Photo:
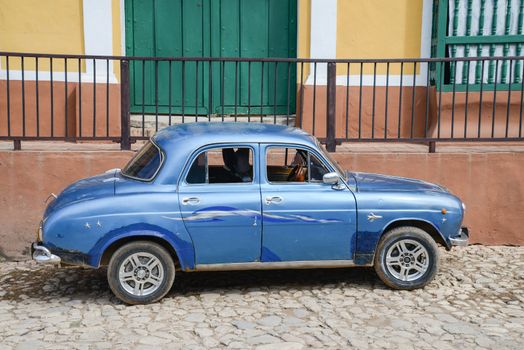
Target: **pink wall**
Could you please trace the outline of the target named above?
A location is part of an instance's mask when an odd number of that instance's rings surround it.
[[[522,212],[524,197],[524,153],[438,153],[434,154],[414,153],[359,153],[339,152],[334,155],[344,167],[352,170],[374,172],[418,178],[444,185],[462,198],[467,205],[466,220],[465,224],[471,228],[471,239],[472,243],[495,244],[524,244],[524,216]],[[3,254],[12,257],[20,257],[28,253],[29,244],[35,239],[35,232],[45,206],[44,201],[50,192],[57,193],[74,180],[96,174],[115,167],[122,167],[131,156],[133,152],[107,151],[72,151],[62,152],[40,151],[0,151],[0,172],[2,179],[0,187],[0,248]]]

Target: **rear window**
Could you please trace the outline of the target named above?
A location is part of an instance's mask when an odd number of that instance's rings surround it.
[[[159,148],[152,142],[150,141],[144,145],[125,167],[122,172],[123,175],[140,180],[151,180],[156,174],[162,162],[162,155]]]

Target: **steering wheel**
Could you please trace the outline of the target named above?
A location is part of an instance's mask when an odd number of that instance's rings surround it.
[[[287,178],[287,180],[288,182],[300,180],[298,177],[299,174],[303,175],[303,171],[304,169],[302,165],[298,164],[296,165],[295,165],[291,172],[289,174]],[[303,182],[303,179],[302,180]]]

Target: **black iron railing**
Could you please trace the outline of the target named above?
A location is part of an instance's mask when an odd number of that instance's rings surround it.
[[[129,149],[132,142],[149,138],[151,134],[168,125],[198,121],[239,121],[284,124],[302,128],[321,139],[333,151],[339,142],[415,142],[428,143],[432,151],[436,141],[522,141],[524,82],[522,69],[524,57],[493,57],[426,59],[361,59],[335,60],[276,58],[177,58],[33,54],[0,52],[0,140],[15,141],[15,149],[20,149],[20,142],[34,140],[105,141],[120,142],[122,149]],[[495,67],[495,78],[489,75],[485,67]],[[451,76],[460,74],[461,80]]]

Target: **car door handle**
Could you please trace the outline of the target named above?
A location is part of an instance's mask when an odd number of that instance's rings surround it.
[[[184,205],[188,205],[188,204],[192,205],[196,205],[196,204],[200,203],[200,199],[197,197],[187,197],[182,199],[182,204]]]
[[[279,196],[269,196],[265,198],[265,201],[267,205],[268,205],[272,203],[277,203],[277,204],[282,202],[283,200],[283,198]]]

